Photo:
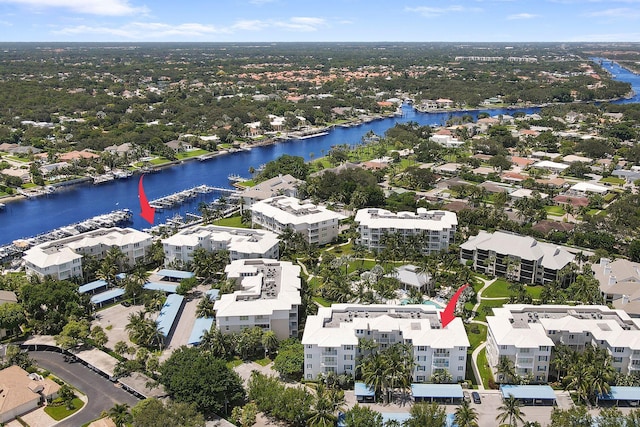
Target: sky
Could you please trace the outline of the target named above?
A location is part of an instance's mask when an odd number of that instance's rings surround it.
[[[345,0],[0,0],[0,42],[296,42],[314,41],[391,42],[640,42],[640,0]]]

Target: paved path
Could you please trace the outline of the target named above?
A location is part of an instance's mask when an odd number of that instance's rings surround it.
[[[478,355],[486,346],[486,342],[487,341],[483,342],[473,351],[472,356],[472,367],[477,380],[478,380],[478,389],[481,390],[485,390],[480,373],[477,362]]]
[[[486,346],[486,341],[484,341],[472,352],[472,366],[475,376],[478,381],[478,386],[479,390],[485,390],[484,386],[478,365],[477,361],[478,355]],[[485,284],[477,293],[477,302],[473,308],[473,313],[476,313],[483,299],[482,296],[482,292],[497,280],[496,278],[490,280],[479,278]],[[481,324],[488,326],[486,322],[478,321],[472,319],[471,322]]]
[[[85,394],[89,402],[78,412],[56,425],[62,427],[77,427],[99,417],[102,411],[107,411],[117,403],[123,403],[134,406],[139,400],[110,381],[79,363],[70,363],[64,362],[62,354],[54,352],[38,351],[31,351],[28,355],[35,360],[38,366],[48,370],[54,375],[75,387]]]

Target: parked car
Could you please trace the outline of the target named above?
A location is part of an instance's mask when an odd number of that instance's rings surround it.
[[[464,401],[469,402],[471,402],[471,398],[469,392],[465,391],[463,393],[463,397]]]
[[[474,403],[477,404],[481,404],[481,400],[480,396],[478,392],[475,391],[471,393],[472,398]]]

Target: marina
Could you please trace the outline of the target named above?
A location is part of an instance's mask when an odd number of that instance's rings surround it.
[[[96,216],[86,220],[73,224],[65,226],[31,237],[14,240],[11,244],[0,246],[0,261],[6,261],[21,255],[26,250],[36,245],[50,241],[59,239],[102,228],[107,228],[130,223],[133,217],[133,213],[128,209],[122,209],[105,214]]]
[[[196,197],[200,195],[207,194],[215,191],[215,188],[207,185],[200,185],[195,187],[153,200],[148,204],[153,208],[160,211],[164,209],[172,208],[181,204],[185,201]]]

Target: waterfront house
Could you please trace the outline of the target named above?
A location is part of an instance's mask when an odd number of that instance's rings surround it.
[[[246,188],[240,195],[242,198],[244,204],[244,208],[250,208],[255,202],[282,195],[290,197],[297,197],[298,193],[298,188],[304,181],[298,179],[289,174],[288,174],[275,177],[259,183],[252,187]]]

